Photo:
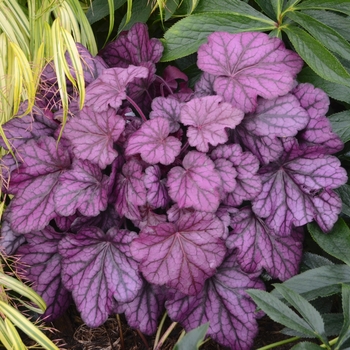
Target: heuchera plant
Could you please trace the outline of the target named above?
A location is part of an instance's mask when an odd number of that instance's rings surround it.
[[[43,72],[43,84],[31,115],[13,119],[3,127],[15,150],[15,159],[10,154],[2,158],[3,175],[7,181],[4,191],[14,196],[3,218],[1,244],[6,253],[20,255],[22,269],[48,304],[47,317],[52,320],[62,314],[73,299],[86,324],[92,327],[102,325],[110,313],[124,313],[131,326],[147,334],[155,333],[158,318],[165,308],[171,318],[189,330],[209,321],[208,335],[220,343],[233,349],[249,349],[258,331],[254,303],[244,291],[248,288],[265,288],[259,277],[264,269],[270,275],[283,281],[297,273],[302,253],[303,225],[315,220],[325,232],[331,229],[341,209],[341,200],[333,190],[347,181],[346,172],[333,154],[342,149],[342,142],[332,131],[326,116],[329,100],[324,92],[308,84],[298,84],[295,79],[304,64],[297,54],[285,48],[282,41],[262,33],[213,33],[198,51],[198,66],[204,72],[192,91],[187,85],[187,77],[175,67],[169,65],[160,76],[156,66],[164,49],[158,39],[149,39],[146,25],[137,24],[110,44],[95,59],[79,44],[85,63],[86,99],[84,108],[79,111],[73,87],[69,118],[59,141],[61,111],[54,76],[49,67]]]

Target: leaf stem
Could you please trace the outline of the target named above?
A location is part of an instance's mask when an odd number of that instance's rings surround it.
[[[177,322],[173,322],[166,331],[163,335],[159,341],[159,343],[158,343],[156,348],[154,349],[156,350],[160,350],[161,347],[166,340],[167,338],[176,326],[177,324]]]
[[[165,312],[159,324],[156,335],[155,339],[154,344],[153,350],[155,350],[158,344],[160,336],[161,331],[164,324],[165,320],[167,316],[167,312]]]
[[[119,330],[120,341],[121,345],[121,349],[124,350],[125,350],[124,343],[124,339],[123,334],[121,321],[120,316],[118,313],[116,316],[118,324]]]
[[[296,341],[302,338],[299,337],[293,337],[282,341],[276,342],[265,346],[257,349],[258,350],[266,350],[270,349],[286,344]]]
[[[126,96],[126,100],[133,106],[141,117],[144,123],[145,122],[147,121],[147,119],[144,114],[140,108],[135,102],[135,101],[128,96]]]
[[[156,78],[161,81],[162,84],[169,90],[170,94],[171,94],[175,93],[173,91],[165,80],[160,76],[156,75]],[[162,90],[162,94],[164,98],[164,93]]]

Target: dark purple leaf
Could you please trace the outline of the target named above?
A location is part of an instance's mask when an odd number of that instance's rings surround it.
[[[179,122],[180,120],[180,114],[182,103],[173,98],[157,97],[152,102],[152,110],[149,116],[150,120],[155,118],[160,117],[168,119],[170,124],[169,129],[169,133],[173,133],[179,130],[180,126]]]
[[[70,158],[68,152],[62,148],[52,137],[42,137],[38,140],[29,140],[19,151],[23,158],[23,163],[16,172],[12,172],[10,188],[16,188],[16,194],[11,203],[10,216],[11,228],[15,231],[21,233],[27,233],[40,230],[47,226],[50,220],[56,217],[54,197],[54,192],[60,175],[65,171],[70,168]]]
[[[147,205],[141,207],[139,207],[139,210],[141,218],[140,220],[133,220],[133,224],[139,228],[142,229],[148,226],[156,226],[161,223],[163,223],[167,221],[166,215],[162,214],[158,214],[154,212],[152,208]]]
[[[54,218],[57,227],[60,231],[67,232],[67,231],[72,232],[71,230],[71,226],[74,221],[76,220],[77,216],[77,214],[73,214],[75,215],[67,216],[69,217],[58,216]]]
[[[131,246],[131,251],[133,256],[140,264],[139,268],[146,280],[153,284],[164,285],[174,288],[186,294],[193,295],[197,294],[203,287],[205,280],[214,274],[216,269],[221,263],[225,255],[226,249],[221,237],[224,232],[223,224],[211,213],[196,212],[193,214],[185,214],[175,223],[165,223],[142,230],[138,238],[134,239]]]
[[[209,143],[214,146],[227,142],[228,136],[225,128],[234,128],[242,121],[244,114],[242,111],[233,107],[228,103],[222,102],[222,97],[218,96],[207,96],[199,98],[195,98],[185,104],[181,109],[180,119],[183,124],[189,126],[187,133],[188,141],[191,146],[196,147],[198,151],[208,152],[209,148]]]
[[[206,334],[221,345],[230,347],[231,349],[248,350],[252,348],[254,338],[258,332],[256,305],[245,292],[246,289],[253,288],[264,289],[264,285],[258,278],[258,274],[248,274],[243,272],[235,260],[235,256],[232,254],[227,257],[222,265],[218,269],[215,275],[206,282],[203,290],[196,295],[192,296],[187,296],[179,292],[176,293],[171,300],[166,301],[165,305],[171,320],[181,323],[185,330],[189,331],[209,321],[209,327]]]
[[[6,210],[2,219],[1,228],[0,247],[0,251],[2,254],[9,255],[13,255],[16,251],[25,241],[25,237],[21,234],[17,233],[11,229],[11,226],[9,221],[7,218],[8,215]],[[9,206],[8,208],[7,210],[9,210]]]
[[[47,305],[47,308],[43,316],[48,321],[55,319],[62,315],[68,307],[71,301],[70,294],[63,285],[61,279],[61,257],[58,253],[58,243],[66,236],[55,231],[52,227],[48,226],[43,230],[26,234],[28,244],[22,246],[18,249],[17,253],[20,257],[21,268],[25,269],[25,275],[33,284],[34,290],[43,298]]]
[[[267,226],[263,220],[253,214],[250,208],[243,208],[237,214],[232,217],[231,223],[232,231],[226,242],[227,247],[231,249],[236,249],[237,256],[237,260],[244,271],[248,273],[261,272],[264,268],[272,278],[277,278],[283,281],[290,278],[298,272],[299,266],[302,256],[303,242],[303,235],[294,229],[292,230],[291,235],[282,237],[274,232]]]
[[[136,233],[125,230],[120,230],[116,228],[111,228],[106,234],[97,227],[82,228],[76,235],[69,235],[60,242],[59,251],[62,256],[62,280],[67,289],[71,291],[76,305],[85,323],[90,327],[96,327],[102,325],[113,311],[115,307],[115,301],[120,302],[127,302],[133,300],[137,295],[142,285],[142,280],[137,270],[137,263],[132,259],[129,249],[131,241],[137,236]]]
[[[301,226],[315,219],[321,225],[319,218],[319,212],[326,212],[327,216],[322,219],[328,221],[327,226],[330,227],[334,225],[335,219],[340,211],[339,204],[332,208],[331,203],[334,203],[336,194],[331,196],[328,193],[326,201],[320,201],[316,199],[317,205],[314,204],[314,198],[319,196],[324,189],[329,190],[339,187],[347,181],[346,170],[340,167],[340,161],[335,157],[321,154],[298,155],[299,150],[296,144],[288,150],[285,152],[283,158],[279,161],[263,167],[259,172],[263,185],[261,193],[257,196],[253,202],[253,211],[259,216],[263,218],[267,218],[266,222],[273,229],[281,235],[288,235],[292,225]],[[286,140],[286,146],[290,147],[289,140]]]
[[[1,179],[1,190],[5,193],[9,192],[8,191],[9,185],[10,183],[11,173],[18,168],[20,163],[21,163],[20,159],[16,159],[9,153],[0,158]],[[13,188],[11,192],[15,192],[15,188]]]
[[[103,174],[98,166],[89,162],[88,160],[74,159],[73,161],[72,168],[61,175],[55,191],[54,200],[56,204],[56,213],[63,216],[69,216],[74,214],[77,210],[82,214],[86,216],[95,216],[107,208],[107,194],[109,178]]]
[[[123,33],[114,41],[108,44],[100,53],[100,54],[110,67],[122,67],[126,68],[131,64],[139,66],[143,62],[151,62],[156,63],[160,60],[163,51],[163,47],[160,41],[155,38],[149,39],[148,30],[147,26],[142,23],[136,23],[127,33]]]
[[[64,130],[64,136],[68,138],[73,144],[73,151],[76,157],[86,160],[90,160],[92,163],[97,164],[103,169],[109,164],[111,164],[118,155],[117,151],[113,149],[113,142],[118,140],[125,127],[125,121],[121,116],[117,115],[114,109],[109,108],[105,111],[94,112],[90,107],[84,107],[81,111],[78,117],[74,118],[67,123]]]
[[[168,165],[174,162],[176,156],[180,153],[181,147],[181,142],[173,136],[169,136],[169,120],[160,117],[144,122],[140,129],[130,136],[124,153],[128,156],[140,153],[142,159],[150,164],[155,164],[160,163],[166,165]]]
[[[161,172],[159,166],[155,165],[155,166],[146,167],[144,179],[145,186],[147,189],[147,202],[155,208],[164,207],[168,204],[170,200],[166,186],[166,180],[161,178]]]
[[[128,68],[112,68],[104,70],[101,75],[88,86],[86,90],[86,100],[85,105],[91,107],[94,111],[99,113],[108,110],[109,106],[118,109],[121,105],[123,100],[126,99],[126,89],[129,83],[133,81],[137,78],[148,78],[148,69],[144,67],[129,66]]]
[[[169,171],[168,176],[167,185],[169,189],[169,196],[177,203],[180,208],[185,208],[192,207],[197,210],[211,212],[215,212],[219,205],[220,201],[219,189],[221,189],[221,179],[219,173],[215,170],[215,166],[212,160],[203,153],[195,151],[191,151],[183,158],[183,168],[179,166],[174,167]]]
[[[230,145],[225,145],[219,146],[213,150],[210,156],[216,164],[221,160],[225,160],[231,163],[236,174],[234,178],[236,182],[236,186],[229,192],[224,202],[226,204],[232,206],[238,206],[245,200],[252,200],[261,192],[261,181],[257,173],[259,169],[259,162],[250,152],[242,152],[241,147],[237,144],[232,144]],[[222,178],[223,188],[229,189],[225,183],[225,182],[229,183],[228,181],[233,178],[233,173],[231,170],[231,174],[223,173],[221,170],[220,174]]]
[[[115,206],[118,213],[121,217],[124,216],[132,220],[140,220],[141,218],[140,213],[138,207],[146,204],[146,189],[143,180],[142,167],[139,163],[134,160],[131,160],[123,165],[122,172],[121,174],[118,174],[116,185],[115,193],[117,198],[116,201]]]
[[[173,222],[175,222],[179,220],[181,216],[182,216],[188,213],[192,214],[196,211],[192,208],[178,208],[180,207],[176,204],[173,204],[167,211],[167,213],[168,221]]]
[[[214,86],[214,84],[216,76],[208,73],[207,72],[203,72],[199,80],[196,82],[195,87],[195,96],[198,97],[213,95],[215,95]]]
[[[232,34],[223,32],[218,32],[211,34],[208,38],[208,43],[201,46],[198,51],[198,67],[204,71],[216,76],[214,84],[215,92],[219,95],[223,96],[226,102],[230,102],[236,107],[247,113],[255,111],[257,96],[259,95],[264,98],[271,99],[284,95],[292,89],[295,77],[302,67],[303,63],[302,59],[294,52],[286,49],[282,41],[277,38],[272,38],[263,33],[253,32]]]

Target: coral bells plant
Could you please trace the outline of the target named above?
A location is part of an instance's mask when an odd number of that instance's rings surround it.
[[[264,269],[270,276],[284,281],[297,273],[302,253],[303,225],[315,220],[324,231],[330,231],[341,209],[340,197],[332,190],[346,183],[347,175],[334,155],[344,146],[325,116],[330,101],[325,93],[309,84],[298,84],[295,79],[304,62],[297,54],[285,48],[281,40],[262,33],[212,33],[198,51],[198,67],[204,72],[192,91],[188,86],[186,75],[173,66],[167,66],[161,76],[157,70],[163,47],[158,39],[149,39],[146,25],[136,24],[94,58],[82,47],[86,87],[86,101],[83,110],[77,108],[78,95],[72,90],[69,120],[62,131],[59,123],[62,115],[57,86],[49,67],[43,72],[44,84],[31,115],[13,119],[3,127],[16,153],[2,158],[3,174],[9,181],[5,191],[14,196],[3,217],[1,244],[6,253],[19,255],[27,275],[48,305],[46,315],[50,320],[63,313],[72,299],[87,325],[97,328],[113,313],[124,313],[130,325],[147,334],[155,333],[159,316],[166,309],[170,317],[189,330],[209,321],[208,334],[219,343],[234,349],[249,349],[258,330],[254,303],[245,291],[249,288],[265,288],[260,276]]]

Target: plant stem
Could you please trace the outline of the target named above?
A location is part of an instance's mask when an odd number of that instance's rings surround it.
[[[286,344],[296,341],[300,339],[300,337],[294,337],[281,341],[267,345],[256,350],[266,350],[270,349]]]
[[[161,339],[159,341],[155,350],[160,350],[161,347],[166,340],[169,335],[173,330],[176,327],[177,323],[178,322],[173,322],[166,331],[163,335]]]
[[[165,312],[158,327],[155,339],[154,344],[153,350],[155,350],[158,344],[160,336],[161,331],[164,324],[165,320],[167,316],[167,312]]]
[[[126,100],[133,106],[141,117],[144,123],[145,122],[147,121],[147,119],[142,111],[139,107],[135,102],[135,101],[128,96],[126,96]]]
[[[125,350],[124,345],[124,339],[123,335],[122,326],[119,314],[116,315],[116,316],[118,324],[119,330],[120,341],[121,349],[124,350]]]

